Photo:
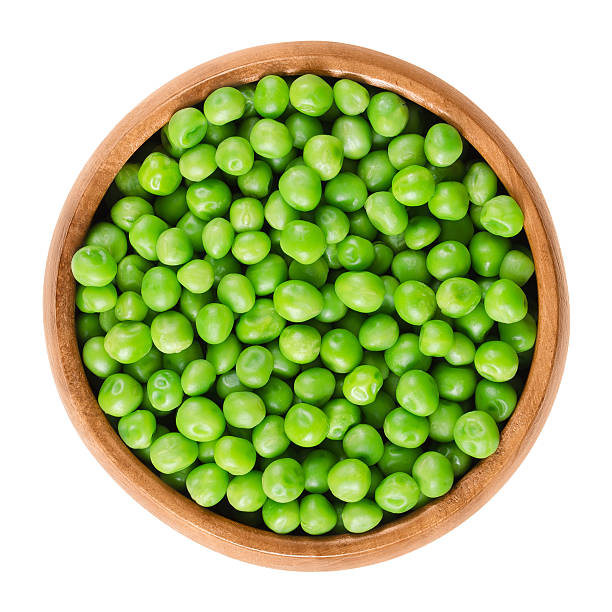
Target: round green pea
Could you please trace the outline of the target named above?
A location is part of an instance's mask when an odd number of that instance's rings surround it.
[[[232,312],[228,306],[218,303],[211,303],[205,305],[199,312],[195,321],[198,334],[203,340],[209,344],[218,344],[226,340],[232,330],[234,322],[234,317]]]
[[[337,498],[345,502],[356,502],[364,498],[367,493],[371,483],[371,472],[367,465],[361,460],[354,458],[349,458],[337,462],[330,470],[328,474],[328,483],[331,493]]]
[[[473,311],[477,307],[481,300],[481,292],[477,283],[471,279],[456,277],[444,280],[440,285],[436,293],[435,298],[436,302],[442,313],[446,316],[454,318],[464,317]]]
[[[176,418],[176,425],[178,430],[186,437],[197,442],[208,442],[219,439],[225,429],[226,421],[220,408],[210,399],[203,397],[192,397],[185,400],[177,411]]]
[[[194,463],[198,455],[198,444],[194,441],[187,438],[178,432],[172,432],[161,436],[152,443],[150,450],[150,458],[153,465],[158,471],[164,474],[172,474],[184,469]]]
[[[141,359],[151,350],[152,344],[152,333],[148,326],[143,323],[139,322],[126,321],[115,324],[107,333],[104,340],[104,348],[107,354],[113,359],[123,364],[128,364],[133,363]]]
[[[262,508],[262,517],[265,524],[270,530],[280,534],[286,534],[295,530],[300,524],[299,502],[295,500],[285,503],[278,503],[271,499],[267,499]]]
[[[281,237],[280,244],[282,251],[300,263],[306,265],[311,264],[318,260],[325,253],[326,244],[324,235],[321,229],[316,225],[307,221],[297,220],[288,223],[281,232]]]
[[[325,184],[324,198],[327,203],[336,207],[345,212],[353,212],[358,210],[364,205],[368,195],[367,187],[363,179],[359,176],[351,172],[342,172]]]
[[[313,318],[320,314],[323,308],[324,301],[321,293],[309,283],[299,280],[289,280],[277,286],[274,292],[273,299],[275,310],[285,319],[292,322],[302,322]]]
[[[340,79],[334,83],[333,90],[334,101],[339,110],[345,115],[352,116],[359,115],[367,109],[370,101],[370,97],[367,89],[362,85],[349,79]]]
[[[466,275],[470,269],[471,259],[469,251],[465,245],[458,241],[451,240],[441,242],[430,249],[426,259],[427,270],[437,279],[441,281],[454,277]]]
[[[108,250],[102,246],[96,245],[88,245],[79,249],[74,255],[71,261],[71,268],[74,278],[82,285],[88,287],[103,287],[109,284],[115,277],[117,273],[117,263]]]
[[[478,275],[486,277],[494,277],[499,275],[502,262],[505,256],[510,249],[510,241],[506,238],[499,236],[495,236],[486,231],[475,233],[469,244],[469,248],[473,269]]]
[[[247,387],[252,388],[259,388],[263,386],[268,382],[273,370],[274,359],[272,354],[269,350],[262,346],[249,346],[242,351],[239,356],[236,363],[236,372],[241,383]]]
[[[286,451],[289,446],[290,442],[284,431],[284,420],[281,416],[274,414],[270,414],[263,419],[253,430],[252,437],[252,442],[256,451],[261,457],[272,458],[277,457]]]
[[[298,165],[288,169],[281,175],[278,185],[281,197],[291,206],[298,211],[309,211],[315,209],[321,199],[322,191],[321,179],[318,173],[313,169],[305,165]]]
[[[293,147],[293,138],[287,127],[282,123],[271,118],[265,118],[258,120],[253,127],[250,134],[250,143],[254,151],[263,158],[270,159],[283,157],[289,153]]]
[[[499,331],[500,339],[508,344],[519,354],[534,348],[537,332],[537,325],[535,319],[528,313],[522,320],[512,323],[499,323],[498,327]]]
[[[327,437],[333,440],[342,440],[349,428],[359,423],[361,419],[361,413],[358,406],[343,398],[336,398],[328,402],[323,409],[329,421],[329,431]]]
[[[514,348],[505,342],[493,340],[481,344],[476,351],[474,361],[474,365],[479,374],[488,380],[495,382],[504,382],[513,378],[518,369],[518,357]]]
[[[357,169],[357,173],[367,187],[370,192],[376,192],[388,190],[391,186],[396,171],[390,161],[386,150],[374,150],[363,157],[359,162]]]
[[[137,410],[124,416],[120,419],[117,427],[120,437],[127,446],[133,449],[144,449],[150,446],[157,426],[155,417],[152,412],[145,410]]]
[[[477,410],[464,413],[457,421],[454,428],[454,438],[458,447],[469,456],[481,459],[487,457],[495,452],[499,444],[499,432],[498,427],[494,419],[487,412]]]
[[[392,185],[392,193],[396,200],[406,206],[420,206],[428,202],[434,194],[436,186],[433,175],[428,169],[417,165],[412,165],[404,167],[393,176]]]
[[[450,349],[444,357],[449,364],[456,366],[468,365],[473,363],[475,352],[475,347],[473,342],[465,335],[459,332],[454,332],[453,337],[453,342]]]
[[[183,399],[183,390],[180,381],[179,374],[172,370],[166,369],[160,369],[151,375],[147,382],[146,386],[148,399],[152,407],[161,412],[168,412],[178,407],[181,403]]]
[[[304,490],[305,479],[302,467],[295,459],[289,458],[282,458],[274,461],[267,466],[263,473],[262,481],[263,489],[268,498],[280,503],[287,503],[296,499],[301,495]]]
[[[82,351],[82,356],[85,366],[96,376],[100,378],[106,378],[112,374],[119,372],[121,368],[121,364],[110,356],[104,348],[104,338],[100,336],[96,336],[88,339],[83,346]]]
[[[431,364],[431,357],[425,355],[420,351],[419,344],[419,338],[416,334],[410,333],[400,335],[396,343],[391,347],[385,351],[385,361],[390,370],[399,377],[408,370],[422,370],[427,371]]]
[[[416,458],[422,453],[422,448],[403,448],[387,441],[384,446],[384,450],[383,455],[377,464],[385,477],[397,472],[411,473]]]
[[[329,425],[327,417],[321,409],[309,404],[303,403],[298,403],[291,407],[285,416],[285,432],[290,441],[301,447],[314,447],[321,443],[326,437],[328,433]]]
[[[315,171],[321,180],[329,180],[338,175],[341,169],[344,156],[343,149],[343,142],[334,135],[328,135],[322,134],[311,137],[306,143],[303,152],[303,158],[305,165]],[[301,210],[309,210],[309,208],[303,208],[295,207]],[[283,192],[279,181],[279,189]]]
[[[385,419],[383,427],[387,439],[394,444],[403,448],[416,448],[422,445],[429,435],[429,423],[426,417],[416,415],[402,408],[397,408],[388,413]]]
[[[114,285],[110,284],[103,287],[88,287],[78,286],[76,291],[75,302],[77,307],[81,312],[88,313],[92,313],[96,312],[103,313],[112,310],[114,314],[114,309],[117,299],[117,292]]]
[[[489,200],[483,204],[480,217],[480,221],[483,227],[492,234],[508,238],[516,235],[523,229],[524,216],[521,209],[514,199],[509,196],[503,195],[499,195]]]
[[[396,514],[402,513],[407,511],[414,507],[419,499],[420,491],[418,484],[411,476],[403,472],[397,472],[388,475],[378,486],[375,493],[375,501],[382,510]]]
[[[171,354],[178,353],[186,349],[192,344],[194,336],[193,329],[190,322],[183,314],[173,311],[161,313],[154,318],[151,324],[151,335],[153,343],[162,353]]]
[[[436,411],[439,401],[439,394],[436,382],[430,374],[421,370],[410,370],[401,375],[396,391],[396,397],[398,402],[404,409],[417,416],[424,417],[429,415]]]
[[[458,367],[452,366],[444,362],[439,362],[434,367],[431,373],[437,384],[440,397],[449,400],[459,402],[468,400],[474,393],[477,380],[473,367]]]
[[[235,476],[246,474],[252,470],[255,465],[256,459],[256,452],[251,442],[245,439],[234,436],[224,436],[218,439],[214,449],[214,462],[221,468]]]
[[[424,151],[428,161],[434,166],[441,167],[446,167],[450,166],[459,159],[463,150],[463,145],[461,137],[458,131],[453,127],[444,123],[437,123],[430,128],[425,136]]]
[[[149,193],[159,196],[165,196],[174,192],[180,184],[182,179],[178,163],[173,159],[162,153],[158,152],[153,152],[142,163],[138,171],[138,181],[143,189]]]
[[[409,324],[416,325],[421,325],[433,317],[436,307],[436,297],[432,289],[427,285],[419,281],[413,280],[409,280],[400,284],[395,291],[393,297],[396,310],[400,317]]]
[[[454,478],[454,473],[450,462],[443,454],[433,451],[429,451],[424,453],[417,458],[413,467],[412,475],[422,493],[428,497],[433,498],[442,496],[450,490],[453,484]]]
[[[304,370],[295,378],[294,385],[294,390],[297,397],[303,401],[315,405],[325,404],[331,397],[334,391],[335,385],[335,379],[332,373],[328,369],[316,367]]]
[[[251,310],[255,303],[255,291],[249,279],[242,274],[230,273],[221,278],[217,288],[217,297],[221,303],[226,305],[235,313],[243,313]]]
[[[300,525],[303,531],[310,535],[321,535],[330,531],[336,526],[337,520],[337,516],[336,511],[327,498],[320,494],[313,493],[305,496],[300,501],[299,509],[300,517]]]
[[[338,298],[349,308],[358,312],[368,313],[376,311],[382,304],[385,292],[383,281],[378,276],[366,271],[352,271],[343,273],[336,279],[334,287]]]
[[[236,335],[239,341],[248,344],[259,344],[269,342],[280,336],[286,322],[274,309],[273,303],[271,299],[261,298],[256,300],[255,304],[251,310],[241,315],[236,325]]]
[[[204,359],[197,359],[187,364],[181,375],[180,382],[184,393],[191,396],[201,395],[209,391],[215,382],[216,376],[216,370],[214,365],[210,362]]]
[[[231,334],[222,342],[217,344],[208,345],[206,355],[206,360],[213,366],[214,370],[217,375],[225,373],[234,368],[242,348],[240,343],[235,335]]]
[[[372,136],[369,124],[363,117],[342,115],[334,121],[331,132],[333,137],[337,138],[341,142],[344,157],[353,160],[357,160],[362,158],[369,153],[372,145]]]
[[[218,126],[222,126],[243,116],[245,111],[246,103],[244,96],[240,91],[232,87],[222,87],[215,90],[206,98],[203,108],[204,114],[207,120],[212,124]]]
[[[411,165],[425,166],[427,160],[424,153],[424,137],[418,134],[402,134],[392,139],[388,146],[388,150],[389,160],[396,169],[399,170]]]
[[[144,303],[152,310],[158,312],[166,311],[172,308],[178,303],[181,293],[181,286],[174,271],[168,268],[160,266],[156,266],[148,270],[143,277],[141,287],[141,293]]]
[[[498,423],[503,421],[510,417],[516,407],[517,401],[517,393],[513,386],[507,382],[495,382],[487,380],[482,380],[476,385],[475,398],[475,405],[477,410],[488,413]]]
[[[347,457],[359,459],[370,466],[374,465],[382,458],[384,450],[384,446],[382,438],[375,428],[367,424],[357,424],[349,429],[343,439],[343,448]]]
[[[291,105],[303,114],[316,117],[320,116],[327,112],[333,104],[334,98],[332,87],[324,80],[320,77],[312,74],[307,74],[299,77],[292,82],[289,89],[289,96]]]
[[[372,97],[367,108],[367,116],[374,130],[379,134],[386,137],[393,137],[398,135],[405,127],[408,121],[409,114],[409,110],[405,100],[392,92],[384,91],[376,94]]]
[[[399,326],[394,318],[386,314],[375,314],[365,320],[359,331],[359,342],[366,350],[375,351],[383,351],[391,347],[397,342],[399,335]]]
[[[419,349],[423,354],[434,357],[445,357],[452,348],[454,340],[454,333],[452,328],[446,321],[438,320],[431,320],[424,323],[420,330],[419,341]]]
[[[346,504],[342,511],[342,522],[347,531],[354,533],[362,533],[373,529],[382,520],[383,512],[379,506],[371,500],[367,499],[362,499],[360,501]]]
[[[286,376],[288,377],[293,376],[300,370],[298,365],[291,362],[285,361],[277,346],[267,345],[274,358],[274,369],[273,371],[276,376],[271,376],[269,381],[261,388],[256,391],[264,401],[266,408],[268,414],[279,415],[284,415],[292,405],[293,401],[293,393],[292,389],[286,382],[277,376]]]
[[[196,217],[204,221],[209,221],[216,217],[223,216],[228,211],[231,201],[231,192],[226,183],[211,177],[192,184],[188,187],[186,195],[186,201],[190,211]],[[241,138],[238,143],[240,146],[242,139]],[[219,154],[219,150],[217,150],[217,157]],[[237,149],[245,148],[242,146]]]
[[[370,365],[360,365],[347,374],[343,383],[343,393],[346,399],[352,403],[359,405],[365,405],[373,402],[383,383],[383,378],[378,368]]]
[[[527,314],[528,304],[527,297],[521,288],[514,281],[507,279],[500,279],[492,284],[484,296],[484,305],[487,315],[492,319],[500,323],[507,324],[516,323],[524,319]]]
[[[262,473],[256,470],[246,474],[236,476],[230,480],[226,494],[229,504],[234,508],[243,512],[253,512],[260,509],[266,501],[266,496],[262,484]]]
[[[440,400],[438,408],[428,417],[430,425],[430,432],[429,437],[433,440],[439,442],[450,442],[455,438],[453,433],[456,422],[463,413],[461,406],[458,403],[445,400]]]
[[[486,202],[494,197],[497,191],[497,177],[490,167],[484,162],[476,162],[470,166],[466,173],[463,182],[469,194],[470,201],[479,206],[481,206]]]
[[[186,480],[186,486],[189,493],[195,502],[204,507],[210,507],[215,505],[223,499],[226,493],[229,482],[229,476],[227,472],[214,463],[207,463],[207,464],[199,466],[190,471]]]

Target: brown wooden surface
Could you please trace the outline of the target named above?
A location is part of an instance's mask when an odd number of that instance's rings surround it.
[[[356,46],[323,42],[299,42],[268,45],[239,51],[202,64],[160,88],[123,119],[96,150],[75,183],[60,214],[49,251],[44,288],[44,322],[50,363],[61,398],[79,435],[102,466],[136,500],[170,526],[207,547],[241,560],[271,567],[294,570],[330,570],[350,568],[382,561],[422,546],[458,525],[482,506],[501,487],[519,465],[537,437],[552,406],[564,367],[569,335],[569,305],[562,258],[552,221],[541,191],[521,156],[500,129],[466,97],[433,75],[399,59]],[[70,258],[81,244],[99,202],[119,169],[139,146],[164,125],[178,108],[199,104],[214,88],[251,82],[271,73],[288,75],[310,72],[326,76],[351,78],[392,91],[418,103],[456,127],[481,154],[523,209],[527,234],[535,261],[539,299],[539,327],[532,367],[517,408],[502,433],[499,450],[472,469],[447,495],[403,518],[362,535],[312,536],[283,536],[239,524],[200,507],[165,484],[130,452],[107,422],[85,377],[74,331],[75,284],[70,271]]]

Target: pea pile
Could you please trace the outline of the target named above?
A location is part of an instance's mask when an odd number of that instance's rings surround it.
[[[219,88],[208,95],[202,108],[183,108],[121,169],[101,205],[83,245],[73,256],[72,269],[76,282],[76,329],[86,370],[101,407],[127,446],[172,486],[219,513],[281,533],[364,532],[447,493],[475,461],[496,452],[502,427],[515,408],[536,339],[534,266],[524,233],[522,209],[505,192],[491,169],[451,126],[402,97],[345,79],[331,81],[309,74],[291,79],[270,75],[251,85]]]

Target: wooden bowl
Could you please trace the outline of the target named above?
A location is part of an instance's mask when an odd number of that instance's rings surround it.
[[[85,166],[69,194],[58,221],[48,255],[44,292],[44,321],[50,363],[61,398],[78,433],[98,461],[133,498],[167,524],[201,544],[237,559],[270,567],[295,570],[332,570],[356,567],[389,559],[428,543],[461,523],[493,496],[516,469],[533,444],[551,408],[561,377],[567,351],[569,315],[567,290],[561,254],[550,214],[536,181],[516,149],[498,127],[468,99],[440,79],[409,63],[368,49],[331,42],[296,42],[261,46],[229,54],[196,67],[163,86],[136,107],[108,135]],[[512,197],[519,203],[525,215],[525,228],[535,262],[539,300],[539,326],[533,362],[521,399],[502,433],[499,449],[464,476],[447,495],[404,517],[362,535],[283,536],[234,522],[199,506],[164,483],[125,446],[100,409],[85,376],[75,334],[75,285],[69,265],[73,254],[82,243],[96,209],[114,177],[130,156],[180,108],[199,104],[215,88],[252,82],[268,74],[294,75],[303,73],[350,78],[389,90],[416,102],[456,127],[492,167]]]

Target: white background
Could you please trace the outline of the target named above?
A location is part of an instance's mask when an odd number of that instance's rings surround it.
[[[3,7],[0,55],[2,64],[1,197],[1,412],[2,516],[0,609],[9,610],[209,609],[266,611],[283,609],[422,610],[452,606],[452,610],[610,610],[610,489],[612,482],[610,364],[610,323],[612,112],[610,89],[610,20],[605,1],[557,2],[426,1],[422,2],[250,2],[110,1],[100,2],[16,2]],[[65,414],[51,378],[44,345],[41,310],[44,263],[52,231],[67,192],[90,154],[113,126],[146,95],[181,72],[223,53],[261,43],[306,39],[335,40],[371,47],[417,64],[452,84],[475,102],[499,124],[525,157],[545,194],[558,231],[568,275],[572,313],[571,346],[565,374],[553,411],[533,450],[506,486],[478,513],[448,535],[411,554],[370,568],[325,574],[298,574],[254,567],[220,556],[186,539],[147,513],[114,483],[84,447]]]

